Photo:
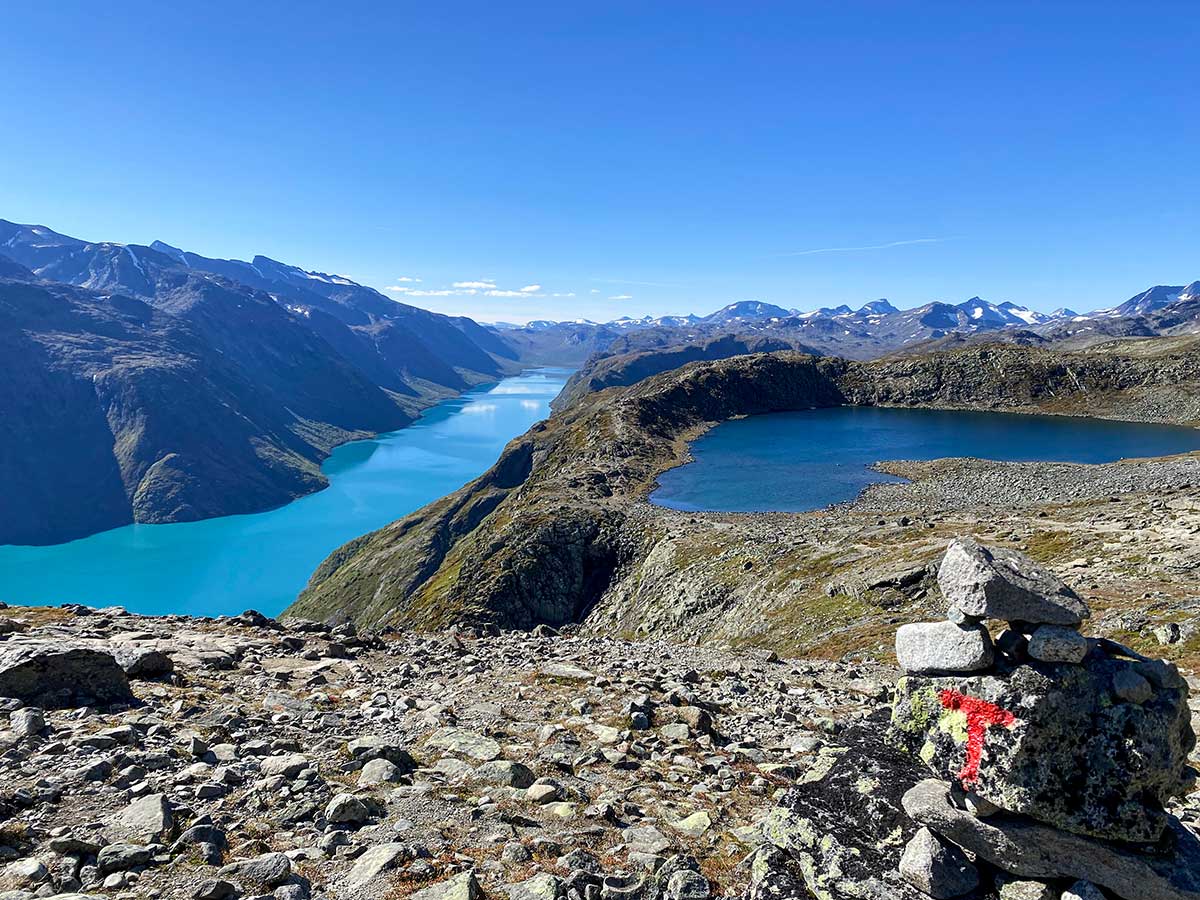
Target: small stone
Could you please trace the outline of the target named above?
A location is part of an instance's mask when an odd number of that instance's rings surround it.
[[[386,784],[400,783],[404,777],[399,768],[387,759],[377,758],[371,760],[364,765],[359,775],[358,784],[365,787]]]
[[[1079,880],[1069,887],[1061,896],[1060,900],[1107,900],[1102,892],[1095,885],[1088,881],[1084,880]]]
[[[1119,669],[1113,676],[1113,691],[1123,701],[1140,705],[1145,703],[1152,698],[1154,692],[1150,682],[1135,671],[1132,667]]]
[[[1026,880],[1019,880],[1015,881],[1008,881],[1001,886],[999,894],[1000,900],[1058,900],[1057,893],[1048,885],[1041,882]]]
[[[195,900],[226,900],[236,894],[236,888],[232,883],[219,879],[207,879],[199,885],[192,895]]]
[[[17,735],[21,737],[32,737],[38,735],[46,726],[43,711],[35,707],[25,707],[14,711],[9,714],[10,729]]]
[[[358,857],[353,868],[347,878],[347,882],[353,887],[363,887],[384,872],[390,870],[415,858],[415,854],[412,848],[405,844],[392,842],[374,846]]]
[[[932,623],[917,623],[902,626],[896,633],[896,654],[900,666],[908,673],[954,672],[963,673],[985,670],[991,666],[994,658],[993,645],[988,631],[981,626],[963,627],[948,621]]]
[[[473,871],[468,871],[451,878],[422,889],[410,895],[412,900],[480,900],[482,893]]]
[[[325,811],[325,820],[331,824],[360,824],[367,821],[370,817],[370,811],[366,803],[361,799],[353,794],[341,793],[332,798],[327,805]]]
[[[1029,640],[1028,653],[1032,658],[1045,662],[1081,663],[1086,656],[1088,651],[1088,641],[1075,629],[1063,626],[1049,625],[1041,625],[1035,629]]]
[[[277,852],[235,862],[220,869],[218,873],[221,877],[230,878],[237,881],[244,881],[255,886],[274,888],[285,882],[291,875],[291,862],[286,855]]]
[[[310,763],[306,756],[296,753],[267,757],[261,761],[261,773],[265,776],[270,777],[281,776],[287,778],[294,778],[306,769],[310,767]]]
[[[974,889],[979,883],[978,872],[959,848],[939,838],[923,826],[908,843],[902,855],[899,865],[900,874],[912,886],[938,900],[949,900]]]

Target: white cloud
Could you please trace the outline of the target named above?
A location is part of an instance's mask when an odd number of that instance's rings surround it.
[[[462,289],[479,289],[483,290],[496,288],[495,282],[491,280],[480,280],[476,281],[464,281],[452,283],[452,287]]]
[[[623,294],[619,295],[611,296],[607,299],[614,301],[627,300],[633,299],[633,296],[628,294]]]
[[[419,278],[406,276],[401,276],[395,279],[398,283],[421,283],[423,279]]]
[[[542,295],[526,293],[523,289],[519,291],[514,290],[494,289],[484,291],[484,296],[493,297],[523,297],[540,296]]]
[[[597,289],[591,289],[590,292],[592,294],[599,294],[601,290]]]
[[[528,285],[521,288],[519,292],[526,293],[535,293],[540,291],[542,287],[540,284],[534,284],[532,285]]]

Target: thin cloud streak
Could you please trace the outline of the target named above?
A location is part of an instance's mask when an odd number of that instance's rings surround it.
[[[905,246],[940,243],[957,239],[955,238],[923,238],[897,241],[875,245],[861,246],[818,248],[779,254],[778,257],[793,257],[832,253],[868,251],[887,249]]]
[[[592,282],[604,284],[641,286],[675,288],[683,287],[685,286],[677,283],[667,283],[619,279],[592,278]]]

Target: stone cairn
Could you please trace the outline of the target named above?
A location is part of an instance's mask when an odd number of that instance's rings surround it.
[[[905,675],[898,684],[892,724],[895,735],[935,774],[903,795],[903,809],[920,828],[903,851],[899,866],[903,881],[934,899],[997,895],[1003,900],[1192,900],[1200,899],[1200,841],[1164,809],[1170,800],[1194,790],[1196,773],[1186,763],[1195,743],[1187,703],[1187,685],[1174,665],[1144,657],[1110,640],[1086,638],[1079,629],[1091,611],[1082,599],[1054,575],[1019,553],[959,538],[947,550],[937,576],[949,608],[947,621],[901,626],[895,650]],[[984,623],[989,620],[1008,623],[995,642]]]

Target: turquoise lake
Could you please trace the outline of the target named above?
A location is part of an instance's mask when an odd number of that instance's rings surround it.
[[[282,611],[305,585],[310,574],[329,553],[344,542],[382,526],[466,484],[493,464],[506,443],[549,414],[549,403],[560,391],[571,370],[547,368],[532,370],[439,404],[406,429],[338,447],[322,467],[331,482],[329,488],[268,512],[165,525],[130,525],[59,545],[36,547],[0,545],[0,600],[13,604],[81,603],[94,606],[119,605],[143,614],[234,615],[252,607],[272,616]]]
[[[902,480],[867,468],[881,460],[922,460],[949,457],[973,457],[1006,461],[1110,462],[1125,458],[1168,455],[1200,449],[1200,430],[1177,426],[1117,422],[1093,419],[981,412],[859,407],[839,407],[750,417],[726,422],[709,431],[690,447],[695,461],[662,474],[651,500],[658,505],[685,511],[807,511],[854,499],[868,484]]]

